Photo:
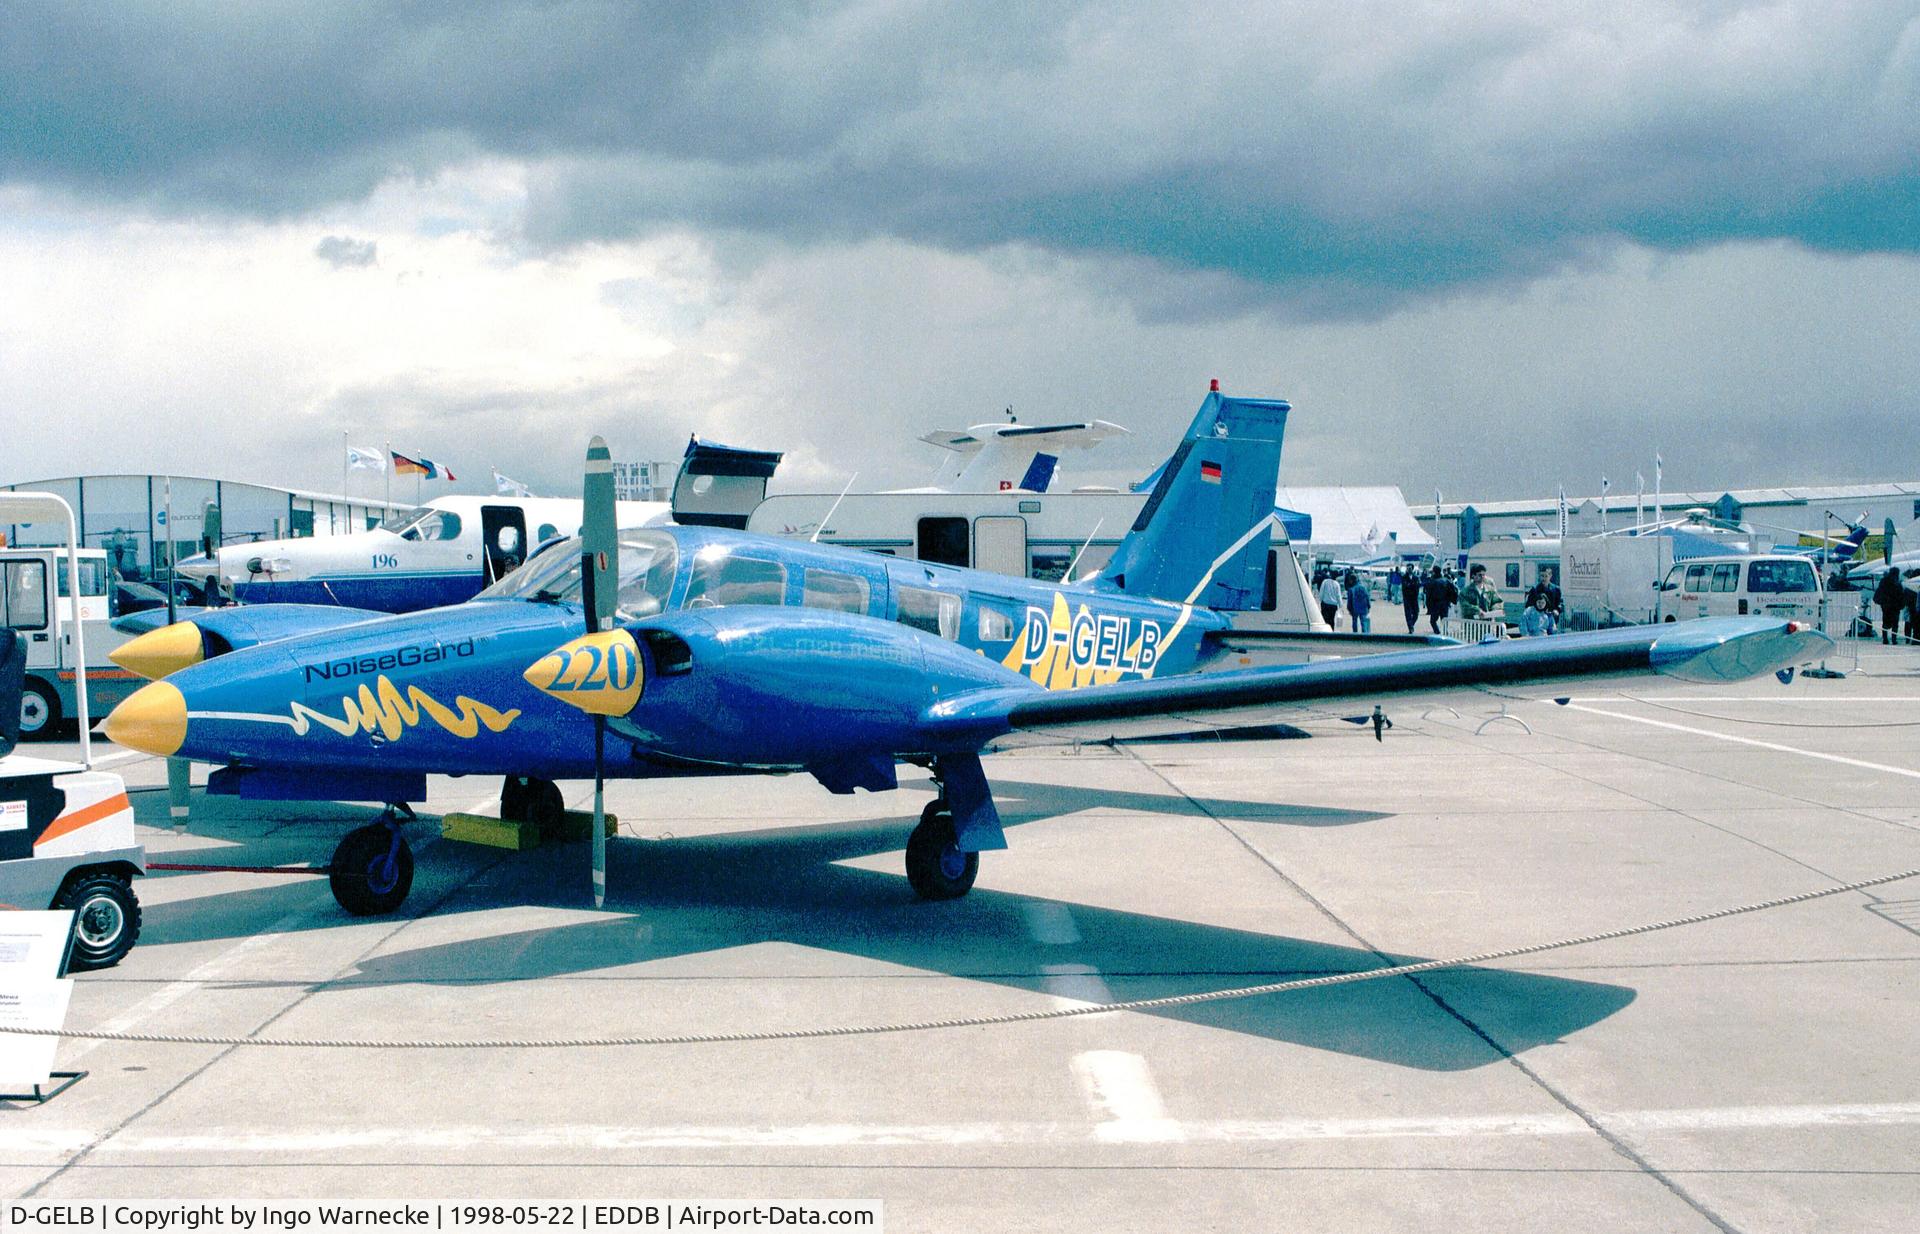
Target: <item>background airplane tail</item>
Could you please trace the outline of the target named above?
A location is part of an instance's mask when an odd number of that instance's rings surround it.
[[[1172,457],[1150,479],[1154,486],[1134,525],[1098,578],[1101,584],[1128,593],[1231,610],[1257,607],[1262,599],[1283,435],[1290,405],[1284,401],[1229,398],[1214,385]]]

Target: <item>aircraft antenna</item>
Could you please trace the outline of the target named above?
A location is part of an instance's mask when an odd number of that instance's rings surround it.
[[[1075,554],[1068,567],[1063,577],[1063,582],[1072,582],[1074,571],[1085,552],[1100,529],[1104,522],[1104,518],[1100,518],[1086,540]]]
[[[850,490],[857,477],[857,473],[853,473],[839,496],[826,514],[817,525],[815,530],[809,538],[809,543],[817,542],[820,535]]]

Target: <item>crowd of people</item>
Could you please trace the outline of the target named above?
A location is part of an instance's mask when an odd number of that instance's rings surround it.
[[[1486,566],[1474,563],[1462,583],[1460,573],[1453,566],[1435,563],[1422,570],[1418,565],[1394,565],[1386,577],[1386,602],[1401,605],[1409,634],[1417,631],[1421,615],[1425,614],[1430,632],[1441,633],[1441,625],[1457,608],[1460,619],[1505,621],[1503,597],[1486,576]],[[1356,633],[1372,633],[1371,610],[1373,599],[1365,578],[1352,568],[1341,573],[1323,566],[1314,573],[1312,586],[1324,620],[1333,629],[1342,629],[1341,613],[1346,613],[1345,628]],[[1561,628],[1563,599],[1550,567],[1526,596],[1526,610],[1520,622],[1521,634],[1528,636],[1557,634]]]
[[[1871,594],[1872,605],[1880,611],[1880,635],[1883,643],[1888,644],[1920,642],[1920,569],[1909,569],[1903,575],[1900,570],[1889,568],[1882,575]],[[1864,633],[1867,638],[1872,636],[1870,611],[1863,608],[1862,617],[1869,627]]]

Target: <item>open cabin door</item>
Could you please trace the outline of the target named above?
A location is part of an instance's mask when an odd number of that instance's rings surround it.
[[[526,558],[528,551],[524,511],[519,506],[497,505],[484,505],[481,510],[482,531],[485,554],[485,584],[490,585],[515,570]]]
[[[784,456],[779,452],[750,450],[703,442],[696,437],[691,438],[673,490],[672,503],[673,520],[683,525],[719,526],[745,530],[749,516],[765,497],[768,482]]]

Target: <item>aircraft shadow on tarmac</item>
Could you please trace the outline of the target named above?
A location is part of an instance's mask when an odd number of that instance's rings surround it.
[[[844,953],[911,970],[1083,998],[1087,980],[1050,974],[1097,973],[1115,999],[1152,997],[1365,969],[1426,959],[1248,931],[978,888],[962,900],[931,905],[914,899],[903,875],[835,864],[901,850],[914,817],[777,827],[661,840],[617,839],[609,844],[608,917],[398,951],[364,958],[339,984],[491,983],[588,974],[674,957],[774,942]],[[1455,1017],[1504,1025],[1499,1049],[1516,1054],[1590,1026],[1626,1006],[1636,995],[1629,987],[1492,968],[1467,968],[1448,973],[1444,1009],[1404,979],[1158,1010],[1147,1014],[1424,1070],[1461,1070],[1497,1062],[1503,1055]],[[572,843],[517,854],[463,853],[463,871],[445,872],[447,845],[424,857],[412,907],[441,916],[528,904],[578,908],[585,898],[585,845]],[[348,923],[314,879],[291,880],[259,889],[150,906],[146,915],[148,944],[243,936],[299,912],[296,931]],[[1285,825],[1346,825],[1385,817],[1375,813],[1082,789],[996,780],[1009,825],[1099,806],[1218,816]],[[287,858],[287,846],[326,843],[280,832],[269,845],[250,839],[212,859],[236,864]],[[1087,860],[1127,862],[1125,849],[1086,846]],[[934,1015],[963,1017],[973,1009],[944,1003]],[[639,980],[636,992],[670,988]],[[219,835],[218,818],[202,824]]]

